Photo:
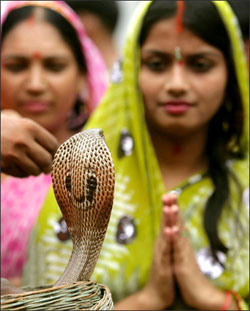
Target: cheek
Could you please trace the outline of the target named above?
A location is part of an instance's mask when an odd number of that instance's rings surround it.
[[[1,79],[1,107],[2,109],[11,108],[16,108],[15,105],[16,99],[21,81],[20,80],[18,77],[11,76],[11,78],[9,75],[2,72]]]
[[[144,73],[141,71],[138,78],[139,87],[142,93],[143,97],[147,96],[146,95],[145,93],[146,91],[146,86],[147,80]]]
[[[157,95],[159,95],[160,85],[159,86],[159,81],[154,77],[152,77],[152,75],[142,72],[141,73],[139,76],[139,86],[142,93],[146,109],[153,105],[153,101],[154,103],[157,99]]]
[[[226,83],[223,82],[225,81],[217,81],[217,83],[213,85],[213,89],[212,87],[209,93],[208,91],[208,96],[207,100],[209,105],[210,105],[211,109],[217,111],[222,104],[225,96]],[[214,91],[211,91],[212,90]]]
[[[51,85],[53,85],[53,88],[56,94],[55,94],[60,101],[66,101],[73,100],[76,98],[78,91],[78,76],[75,74],[69,74],[57,78],[51,79]]]
[[[205,103],[204,104],[203,107],[207,114],[208,113],[213,114],[218,110],[222,103],[225,95],[225,93],[227,82],[227,75],[222,73],[217,75],[212,76],[205,80],[201,83],[197,82],[197,88],[195,89],[199,89],[199,95],[201,98],[201,102]]]

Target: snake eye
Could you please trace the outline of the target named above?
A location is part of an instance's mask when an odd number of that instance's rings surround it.
[[[71,176],[69,175],[67,175],[65,180],[66,188],[70,193],[71,191]]]
[[[97,185],[97,181],[95,177],[94,176],[90,176],[92,177],[88,178],[87,182],[88,184],[88,186],[91,191],[95,191]]]
[[[92,202],[94,195],[95,189],[96,191],[97,183],[97,179],[93,176],[91,176],[91,177],[87,179],[88,189],[89,189],[88,193],[87,198],[90,202]]]

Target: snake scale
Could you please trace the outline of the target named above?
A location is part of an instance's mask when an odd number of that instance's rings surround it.
[[[105,142],[102,129],[90,129],[74,135],[62,144],[58,149],[54,157],[52,167],[52,183],[55,196],[64,218],[71,236],[73,244],[73,248],[71,256],[67,266],[60,278],[54,285],[55,286],[72,284],[77,281],[85,281],[89,280],[97,262],[106,232],[113,204],[114,187],[115,181],[114,167],[111,154]]]

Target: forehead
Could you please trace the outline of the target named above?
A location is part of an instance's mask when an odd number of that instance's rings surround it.
[[[34,51],[38,51],[42,54],[45,53],[45,54],[53,52],[60,50],[60,51],[69,55],[72,55],[72,51],[59,32],[54,26],[47,22],[43,20],[36,21],[36,20],[27,19],[14,26],[6,36],[2,44],[2,53],[6,53],[15,51],[17,53],[33,53]]]
[[[152,26],[145,41],[142,46],[142,48],[157,48],[162,50],[171,51],[177,46],[179,46],[183,49],[190,53],[194,51],[201,50],[205,50],[209,49],[214,50],[218,49],[207,43],[199,37],[192,33],[191,31],[184,27],[181,33],[177,32],[176,18],[171,18],[169,19],[164,19],[159,21]]]

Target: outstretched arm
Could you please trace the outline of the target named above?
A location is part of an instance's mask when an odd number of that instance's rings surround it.
[[[14,111],[4,110],[1,113],[1,169],[3,173],[17,177],[25,177],[31,175],[38,175],[43,172],[48,173],[51,171],[53,155],[57,149],[58,145],[57,139],[45,129],[35,122],[29,119],[22,117]]]

